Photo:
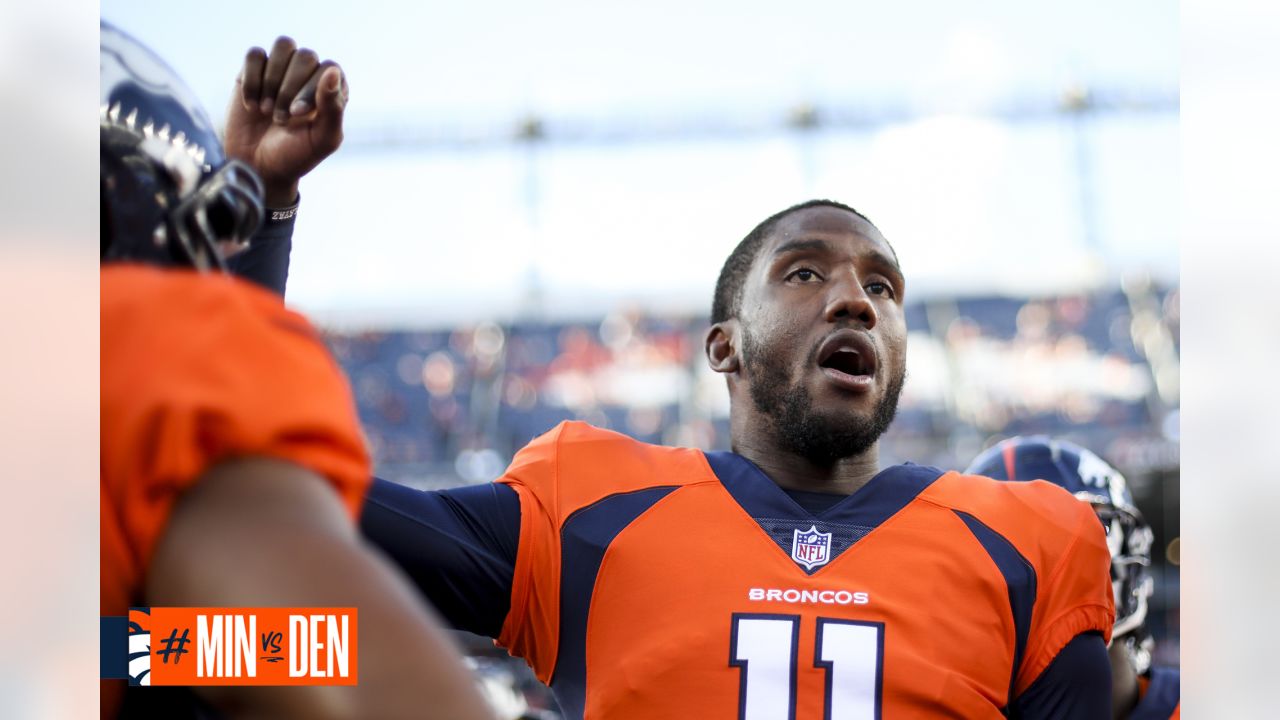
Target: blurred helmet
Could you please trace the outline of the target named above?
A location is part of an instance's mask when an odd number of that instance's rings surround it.
[[[101,208],[101,261],[130,260],[203,269],[224,267],[218,248],[221,243],[245,244],[263,219],[262,184],[254,171],[244,163],[226,158],[214,127],[192,92],[160,58],[136,40],[104,21],[101,25],[100,172]]]
[[[973,461],[965,472],[1007,481],[1045,480],[1060,486],[1091,505],[1104,526],[1112,559],[1111,576],[1117,615],[1112,637],[1116,641],[1124,640],[1129,646],[1138,672],[1145,672],[1150,663],[1150,640],[1145,628],[1148,601],[1153,592],[1153,580],[1147,569],[1150,564],[1153,533],[1134,503],[1124,477],[1115,469],[1091,451],[1072,443],[1043,436],[1009,438],[986,450]]]

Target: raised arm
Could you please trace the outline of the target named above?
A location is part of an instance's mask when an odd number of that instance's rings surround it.
[[[261,48],[251,48],[246,55],[227,113],[225,146],[228,155],[252,165],[264,182],[265,221],[248,246],[228,258],[232,272],[284,296],[288,275],[293,227],[299,205],[299,181],[340,147],[343,137],[343,117],[350,89],[340,66],[332,60],[321,60],[314,50],[298,47],[294,39],[282,36],[275,41],[269,54]]]

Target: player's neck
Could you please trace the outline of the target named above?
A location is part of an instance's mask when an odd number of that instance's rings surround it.
[[[744,431],[733,433],[732,450],[751,461],[763,470],[767,476],[784,489],[845,495],[852,494],[865,485],[879,471],[878,456],[878,442],[859,455],[843,458],[831,463],[819,463],[789,450],[770,435]]]

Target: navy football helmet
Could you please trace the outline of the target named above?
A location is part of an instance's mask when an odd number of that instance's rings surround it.
[[[1112,560],[1111,575],[1117,615],[1113,631],[1113,642],[1125,642],[1138,673],[1146,672],[1150,665],[1151,640],[1145,626],[1148,602],[1155,586],[1149,571],[1153,533],[1134,503],[1124,476],[1091,451],[1072,443],[1043,436],[1008,438],[986,450],[973,461],[965,472],[1007,481],[1043,480],[1059,485],[1092,506],[1106,530]]]
[[[106,22],[101,23],[100,181],[101,199],[101,261],[130,260],[201,269],[224,268],[220,247],[244,246],[261,222],[263,186],[253,169],[238,160],[227,160],[215,129],[195,96],[168,66],[141,43]]]

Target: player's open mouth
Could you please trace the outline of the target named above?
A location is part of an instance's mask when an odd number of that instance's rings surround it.
[[[818,350],[818,364],[824,374],[841,387],[855,391],[865,391],[869,389],[873,381],[877,367],[876,355],[873,346],[864,333],[853,330],[842,330],[834,333],[825,340]]]

